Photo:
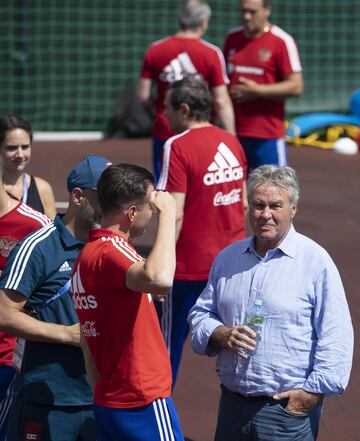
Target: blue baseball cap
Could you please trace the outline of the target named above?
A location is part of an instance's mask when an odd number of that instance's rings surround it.
[[[89,154],[83,160],[78,163],[75,167],[69,174],[67,178],[67,187],[69,194],[76,187],[83,189],[88,189],[97,190],[97,183],[103,171],[113,163],[105,157]]]

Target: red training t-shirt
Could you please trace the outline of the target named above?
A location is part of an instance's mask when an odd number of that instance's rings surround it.
[[[34,231],[39,229],[46,225],[50,224],[51,220],[45,215],[33,209],[22,202],[21,202],[11,210],[11,211],[0,217],[0,274],[4,270],[8,256],[15,245],[23,238]],[[3,332],[0,332],[0,365],[12,366],[12,356],[16,338]]]
[[[171,366],[152,299],[150,294],[132,291],[125,286],[126,273],[132,265],[142,259],[131,244],[124,238],[109,230],[103,229],[90,230],[89,240],[77,258],[72,275],[72,289],[75,308],[79,318],[82,332],[86,339],[100,376],[95,388],[94,401],[96,405],[114,408],[131,408],[144,406],[159,398],[167,398],[171,392]]]
[[[193,75],[203,79],[207,82],[210,89],[229,83],[226,71],[225,61],[221,50],[217,47],[201,39],[187,38],[175,36],[171,36],[164,39],[152,43],[146,52],[141,73],[141,78],[149,78],[157,83],[156,114],[153,131],[153,136],[164,141],[175,134],[170,128],[167,119],[163,114],[164,106],[163,104],[167,88],[173,81],[181,79],[188,75]]]
[[[247,162],[242,147],[236,138],[227,132],[213,125],[191,129],[169,139],[164,146],[162,169],[157,189],[172,192],[186,193],[182,227],[176,247],[176,267],[175,280],[207,280],[210,268],[215,257],[221,249],[233,242],[245,238],[245,228],[243,202],[243,186],[247,171]]]
[[[296,44],[290,35],[277,26],[271,25],[270,29],[257,38],[246,38],[242,27],[236,28],[228,33],[224,47],[224,55],[227,63],[227,67],[230,80],[230,87],[239,83],[239,76],[255,81],[260,84],[271,84],[281,81],[285,76],[302,70]],[[267,139],[275,139],[284,137],[285,131],[284,119],[285,115],[285,100],[255,99],[239,103],[234,102],[234,107],[237,135],[243,137],[249,137]]]

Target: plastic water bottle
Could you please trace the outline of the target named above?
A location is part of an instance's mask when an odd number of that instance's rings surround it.
[[[248,350],[250,349],[241,348],[242,352],[249,356],[252,356],[256,353],[257,345],[261,337],[261,333],[263,326],[265,318],[262,313],[262,299],[255,299],[252,307],[246,315],[245,320],[245,325],[252,329],[252,330],[256,332],[256,337],[252,339],[255,340],[256,344],[254,350]]]

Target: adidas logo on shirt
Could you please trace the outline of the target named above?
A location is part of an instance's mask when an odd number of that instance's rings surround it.
[[[159,76],[160,80],[170,83],[174,82],[174,81],[183,79],[186,75],[193,75],[197,78],[201,78],[201,75],[197,73],[197,71],[189,56],[186,52],[182,52],[165,67]]]
[[[59,269],[59,272],[72,271],[72,269],[66,260],[61,266]]]
[[[75,309],[82,309],[86,310],[91,309],[96,309],[98,305],[94,295],[88,295],[87,296],[80,277],[80,265],[79,263],[76,273],[73,275],[71,283],[72,287],[73,299]]]
[[[208,169],[208,173],[205,174],[203,178],[203,183],[208,186],[222,183],[227,182],[231,182],[239,180],[243,178],[243,169],[240,165],[237,159],[228,147],[224,143],[220,143],[217,150],[218,150],[214,157],[214,161],[209,165]]]

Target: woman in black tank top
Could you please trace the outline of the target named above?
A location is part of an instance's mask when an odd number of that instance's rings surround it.
[[[56,213],[54,196],[52,188],[50,184],[42,178],[28,174],[25,170],[31,158],[31,145],[33,137],[33,133],[30,123],[15,116],[0,117],[0,154],[4,161],[4,185],[9,194],[22,201],[37,210],[45,214],[52,219],[54,218]]]

